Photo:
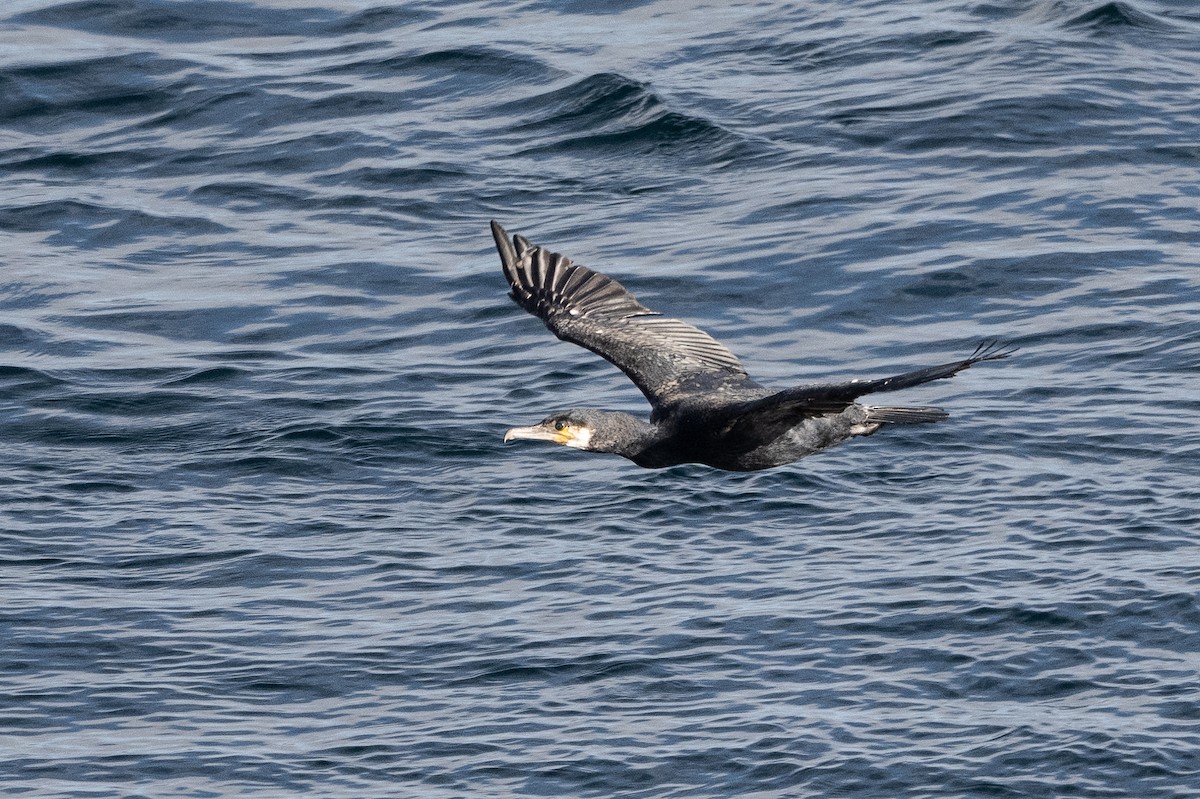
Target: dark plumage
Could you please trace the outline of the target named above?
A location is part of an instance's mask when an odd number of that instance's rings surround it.
[[[880,379],[809,385],[774,392],[752,381],[732,352],[699,329],[645,308],[615,280],[534,245],[520,235],[510,237],[495,220],[490,224],[514,301],[539,319],[559,338],[587,348],[619,367],[647,397],[653,409],[648,422],[626,413],[577,408],[552,415],[536,425],[509,429],[504,438],[547,440],[585,450],[619,454],[644,467],[655,468],[696,462],[723,469],[745,471],[780,466],[858,435],[870,435],[883,425],[936,422],[949,417],[939,408],[860,405],[854,400],[870,393],[899,390],[956,374],[976,363],[1008,357],[1014,350],[993,344],[982,345],[967,359]]]

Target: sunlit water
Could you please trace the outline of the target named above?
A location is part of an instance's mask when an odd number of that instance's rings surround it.
[[[0,462],[0,782],[8,794],[42,797],[212,796],[431,797],[1192,797],[1200,795],[1200,56],[1200,13],[1191,2],[852,2],[699,6],[684,2],[340,3],[17,0],[0,19],[0,396],[4,458]],[[554,337],[509,301],[487,230],[488,218],[617,277],[650,306],[710,329],[767,385],[876,376],[962,357],[987,338],[1016,343],[1021,354],[894,397],[949,409],[948,423],[887,431],[770,472],[734,475],[693,465],[658,471],[545,445],[502,446],[502,430],[577,404],[646,412],[639,393],[611,365]]]

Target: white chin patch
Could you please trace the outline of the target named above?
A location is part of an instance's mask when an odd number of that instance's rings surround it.
[[[571,438],[564,442],[565,446],[583,450],[588,449],[593,432],[591,428],[573,428]]]

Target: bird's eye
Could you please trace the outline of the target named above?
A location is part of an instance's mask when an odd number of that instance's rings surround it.
[[[559,419],[554,422],[554,427],[556,431],[562,431],[567,427],[567,423],[563,420]]]

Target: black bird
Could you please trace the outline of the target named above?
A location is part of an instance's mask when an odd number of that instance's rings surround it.
[[[501,225],[492,220],[491,228],[514,301],[528,312],[541,319],[558,338],[585,347],[620,368],[644,394],[653,408],[648,422],[626,413],[583,408],[556,413],[533,426],[508,429],[503,440],[525,439],[546,440],[583,450],[618,454],[643,467],[657,468],[695,462],[726,470],[751,471],[783,465],[855,436],[870,435],[884,425],[937,422],[949,417],[940,408],[861,405],[854,400],[870,393],[898,390],[949,377],[977,363],[1008,357],[1015,350],[992,343],[980,345],[969,358],[881,379],[806,385],[773,392],[752,380],[734,354],[700,329],[645,308],[617,281],[531,243],[521,235],[510,237]]]

